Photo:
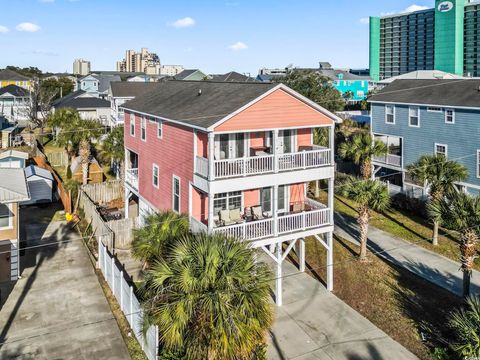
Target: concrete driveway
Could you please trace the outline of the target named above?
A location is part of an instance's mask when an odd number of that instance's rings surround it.
[[[50,222],[54,208],[39,208],[31,207],[23,210],[21,214],[28,246],[49,244],[51,245],[27,250],[21,258],[22,278],[17,282],[0,310],[0,359],[130,359],[118,327],[92,267],[85,248],[76,232],[71,230],[64,222]]]
[[[268,360],[320,360],[380,360],[389,359],[404,360],[417,359],[417,357],[391,338],[365,318],[334,295],[328,292],[321,283],[305,273],[300,273],[290,262],[284,262],[283,297],[284,306],[276,308],[276,319],[270,335],[268,353]]]

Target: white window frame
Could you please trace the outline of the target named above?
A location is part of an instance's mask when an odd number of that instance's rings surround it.
[[[395,125],[396,117],[396,109],[395,105],[385,105],[385,123],[388,124]],[[392,108],[393,111],[393,122],[391,122],[387,121],[388,117],[388,115],[392,115],[392,114],[388,114],[387,110],[388,108]]]
[[[228,192],[215,194],[214,201],[214,220],[218,220],[219,216],[217,211],[215,211],[216,206],[215,205],[215,201],[219,202],[217,201],[225,200],[226,208],[221,210],[230,210],[230,199],[235,198],[240,198],[240,210],[243,214],[244,206],[244,192],[242,191],[234,191],[232,192]],[[222,195],[225,194],[225,196],[219,197],[219,195]],[[232,195],[235,193],[241,193],[237,195],[238,194]]]
[[[140,120],[141,121],[140,128],[140,137],[143,142],[146,142],[147,140],[147,121],[145,116],[142,116]]]
[[[434,148],[434,154],[436,155],[438,154],[437,150],[437,146],[441,146],[445,147],[445,153],[444,155],[447,159],[448,157],[448,145],[439,143],[435,143]]]
[[[8,230],[13,229],[13,208],[12,204],[1,204],[6,206],[9,212],[8,223],[8,225],[3,227],[0,227],[0,230]],[[18,209],[17,210],[18,212]]]
[[[181,212],[181,178],[175,175],[172,175],[172,210],[177,213],[180,214]],[[175,180],[178,180],[178,185],[179,183],[178,189],[179,187],[178,198],[178,210],[175,209],[175,195],[176,197],[175,190]]]
[[[157,131],[157,137],[158,139],[162,139],[163,137],[163,122],[160,120],[158,120],[157,123],[157,128],[156,133]],[[159,134],[160,132],[160,136]]]
[[[420,107],[416,106],[410,106],[408,110],[409,114],[408,112],[409,123],[408,121],[409,127],[421,128],[420,127]],[[410,111],[412,110],[416,110],[417,114],[418,125],[412,125],[411,120],[412,117]]]
[[[130,136],[135,137],[135,116],[134,114],[130,114]]]
[[[480,178],[480,149],[477,149],[477,155],[476,170],[476,174],[477,178]]]
[[[445,122],[447,124],[455,124],[455,109],[446,108],[444,112]],[[451,122],[447,121],[447,115],[448,111],[451,111],[452,113],[452,120]]]
[[[156,188],[158,189],[159,187],[159,175],[160,177],[159,167],[158,165],[154,163],[152,166],[152,185]],[[156,180],[157,184],[155,184],[155,169],[157,173],[156,177]]]
[[[444,112],[442,111],[444,110],[440,107],[433,106],[429,106],[428,108],[427,106],[427,112],[440,113]]]

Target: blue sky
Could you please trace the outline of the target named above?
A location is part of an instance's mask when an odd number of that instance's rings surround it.
[[[72,71],[73,58],[81,57],[91,61],[93,70],[115,70],[115,61],[123,59],[125,50],[146,47],[159,55],[163,64],[182,64],[187,68],[199,68],[208,73],[222,73],[231,70],[256,74],[261,67],[283,67],[289,64],[306,67],[316,67],[319,61],[330,61],[335,67],[368,67],[368,16],[404,11],[410,7],[433,7],[433,0],[262,0],[99,0],[0,0],[2,15],[0,19],[0,68],[7,65],[34,66],[51,72]]]

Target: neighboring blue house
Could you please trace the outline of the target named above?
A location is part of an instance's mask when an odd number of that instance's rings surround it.
[[[357,102],[365,100],[372,85],[372,79],[368,76],[360,76],[350,73],[349,71],[336,69],[321,69],[321,73],[326,76],[330,78],[334,87],[344,96],[347,92],[351,92],[352,97],[348,99],[350,103],[351,102]]]
[[[459,188],[473,194],[480,194],[480,79],[466,79],[464,80],[397,80],[370,98],[372,119],[371,130],[375,138],[388,144],[389,150],[388,156],[374,159],[375,175],[404,191],[417,190],[424,191],[422,184],[414,184],[405,171],[407,166],[426,154],[443,154],[449,158],[463,164],[468,168],[469,176],[464,182],[458,184]]]

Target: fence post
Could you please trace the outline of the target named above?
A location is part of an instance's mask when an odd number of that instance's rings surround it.
[[[120,307],[123,313],[123,269],[120,273]]]
[[[133,323],[133,288],[130,284],[130,325],[132,329],[134,328]]]
[[[107,258],[106,253],[106,248],[104,244],[102,242],[100,238],[100,242],[102,245],[103,251],[104,265],[103,272],[105,280],[107,281],[106,271],[107,267],[107,261],[106,263]]]
[[[114,267],[115,263],[113,258],[110,258],[111,262],[111,270],[112,282],[111,280],[112,286],[112,292],[115,297],[115,284]]]

